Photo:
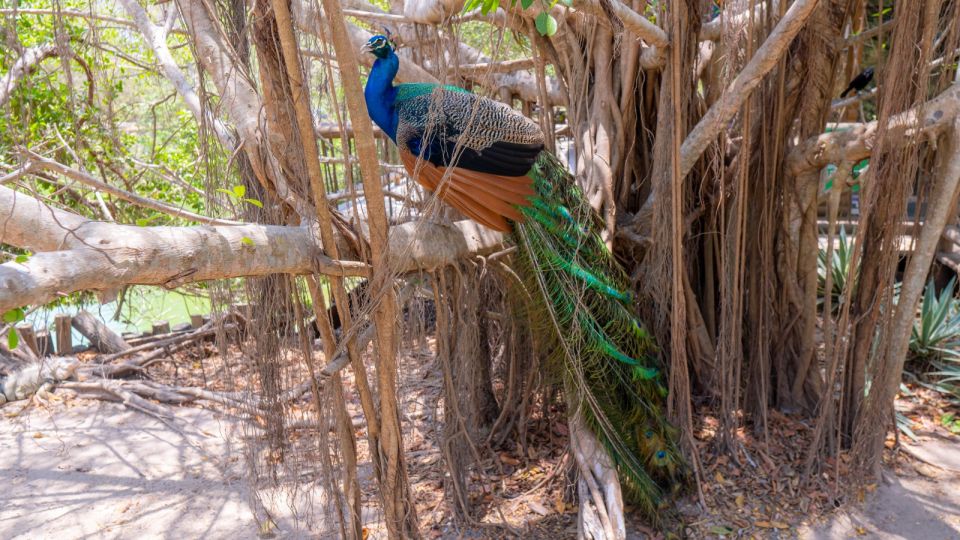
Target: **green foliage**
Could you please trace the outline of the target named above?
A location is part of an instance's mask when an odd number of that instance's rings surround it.
[[[954,297],[956,280],[954,277],[937,296],[932,279],[927,285],[920,309],[920,315],[914,324],[909,343],[910,359],[931,362],[947,357],[960,358],[960,353],[954,348],[960,338],[960,318],[957,301]]]
[[[959,416],[952,412],[948,412],[941,416],[941,425],[946,429],[955,435],[960,435],[960,416]]]
[[[11,326],[25,319],[25,310],[22,308],[14,308],[4,313],[2,317],[4,323],[11,325],[7,334],[7,345],[10,350],[16,349],[19,344],[19,336],[17,330]]]
[[[542,12],[536,17],[535,24],[537,29],[540,34],[548,37],[554,35],[557,30],[557,21],[548,13]]]
[[[142,67],[153,63],[153,54],[140,37],[121,27],[97,26],[95,34],[85,19],[67,16],[58,19],[51,14],[20,14],[10,19],[11,34],[23,48],[67,39],[73,58],[50,57],[23,78],[0,113],[0,164],[19,163],[16,147],[25,146],[133,192],[197,213],[209,215],[203,193],[211,168],[221,177],[229,158],[217,145],[207,145],[195,119],[182,103],[165,77]],[[30,187],[42,196],[49,196],[76,213],[96,219],[104,219],[90,189],[73,184],[70,197],[62,196],[65,182],[54,176],[51,180],[32,178]],[[151,211],[129,204],[112,205],[112,197],[102,193],[116,221],[146,225],[156,218]],[[0,47],[0,73],[6,73],[23,51],[13,47]],[[180,65],[195,64],[191,49],[173,42],[170,50]],[[88,12],[92,7],[88,0],[66,0],[55,5],[60,9]],[[97,4],[95,11],[104,15],[127,17],[118,4]],[[50,1],[28,0],[17,4],[22,8],[51,9]],[[83,64],[94,69],[95,80],[90,81]],[[185,183],[170,182],[171,175]],[[175,225],[183,221],[171,218]]]
[[[216,191],[223,193],[236,202],[245,202],[259,208],[263,208],[262,202],[256,199],[249,198],[245,198],[246,188],[244,185],[234,185],[231,190],[221,189],[217,189]]]
[[[568,7],[572,6],[572,0],[520,0],[520,4],[523,9],[529,9],[537,2],[540,7],[540,11],[537,15],[535,22],[536,28],[541,35],[550,37],[555,34],[559,25],[556,20],[549,12],[559,2]],[[485,15],[495,11],[503,3],[507,0],[467,0],[464,5],[463,12],[466,13],[479,9]],[[514,7],[518,0],[510,0],[509,6]]]
[[[830,271],[832,278],[832,284],[830,292],[832,300],[832,306],[834,310],[838,309],[845,292],[852,294],[856,286],[856,281],[859,268],[859,264],[855,265],[852,259],[852,248],[853,240],[847,236],[844,226],[840,227],[838,246],[833,250]],[[818,304],[822,305],[825,301],[827,280],[827,253],[826,248],[820,248],[818,255]],[[848,286],[848,278],[853,281]]]
[[[955,354],[944,356],[939,360],[932,363],[938,369],[928,374],[933,378],[935,382],[931,387],[940,392],[952,394],[960,399],[960,358]]]
[[[8,311],[3,314],[3,322],[9,324],[14,324],[21,321],[25,319],[25,312],[23,308],[15,308]]]

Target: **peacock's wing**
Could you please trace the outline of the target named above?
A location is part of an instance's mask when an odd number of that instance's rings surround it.
[[[419,84],[398,85],[396,108],[398,117],[397,142],[404,165],[415,179],[442,199],[475,220],[495,230],[510,231],[508,220],[518,221],[524,218],[517,208],[530,205],[528,198],[534,195],[533,180],[527,176],[543,147],[543,135],[536,124],[504,105],[475,95],[455,87]]]

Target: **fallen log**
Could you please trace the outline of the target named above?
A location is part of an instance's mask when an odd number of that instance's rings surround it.
[[[74,328],[90,341],[92,347],[101,353],[116,353],[129,350],[131,347],[122,337],[113,331],[105,324],[89,312],[80,310],[72,319],[71,323]]]

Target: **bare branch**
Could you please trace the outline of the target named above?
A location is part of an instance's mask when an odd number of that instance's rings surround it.
[[[532,69],[535,65],[535,60],[529,57],[524,59],[503,61],[499,62],[486,62],[460,65],[459,69],[461,73],[469,73],[475,75],[483,75],[487,73],[501,73]]]
[[[219,140],[231,152],[236,145],[233,134],[222,122],[207,111],[206,118],[201,107],[200,99],[173,58],[166,44],[167,32],[165,28],[153,24],[145,10],[141,6],[137,0],[119,0],[143,35],[146,42],[153,52],[165,76],[172,83],[190,111],[200,123],[211,125]]]
[[[66,177],[98,190],[143,207],[152,209],[172,216],[212,225],[238,225],[243,223],[237,221],[214,218],[201,215],[126,191],[101,181],[82,171],[73,168],[31,152],[27,151],[30,160],[29,165],[31,171],[38,169],[52,171]]]
[[[136,24],[132,21],[105,15],[95,13],[70,10],[37,9],[19,8],[6,8],[0,10],[0,15],[39,15],[69,17],[108,22],[116,24],[125,27],[136,28]],[[189,35],[186,31],[171,28],[170,33],[184,35]]]

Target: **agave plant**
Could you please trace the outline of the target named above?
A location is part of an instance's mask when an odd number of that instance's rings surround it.
[[[956,355],[944,356],[941,361],[934,362],[935,367],[939,370],[929,373],[935,382],[931,387],[940,392],[953,394],[960,400],[960,359]]]
[[[937,296],[933,281],[928,282],[921,305],[920,318],[915,321],[910,340],[909,349],[912,358],[933,363],[942,360],[949,360],[953,362],[960,362],[960,317],[957,300],[953,297],[957,278],[952,278],[945,288]],[[956,376],[960,376],[960,364],[956,364]]]
[[[847,236],[845,227],[841,226],[839,233],[839,241],[837,247],[833,250],[830,271],[832,278],[831,292],[833,310],[838,309],[845,294],[852,294],[856,283],[859,266],[854,264],[852,254],[852,239]],[[820,248],[818,255],[818,304],[821,305],[825,302],[827,278],[827,252],[826,248]],[[848,277],[851,281],[848,289]]]

